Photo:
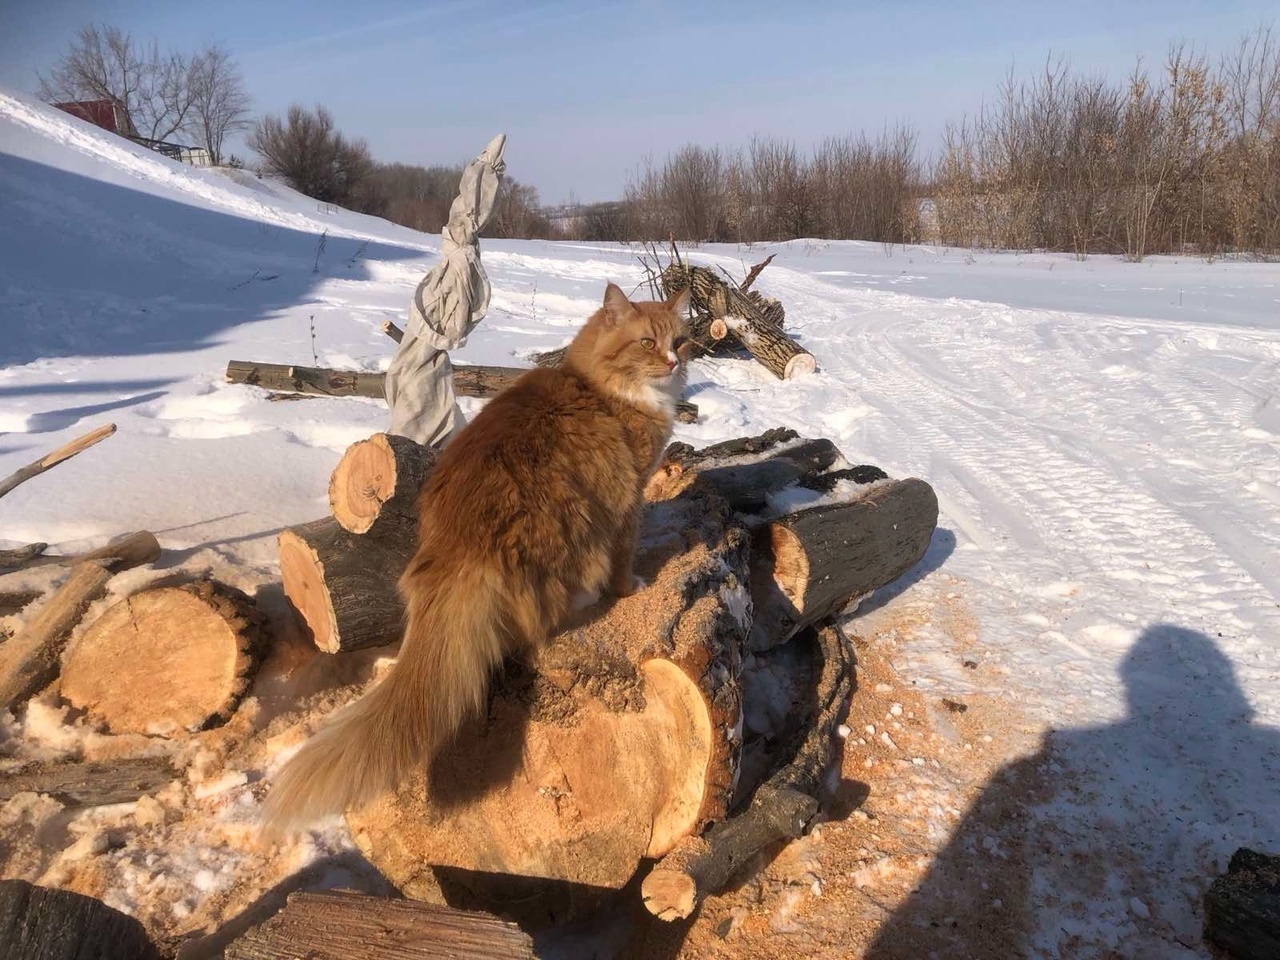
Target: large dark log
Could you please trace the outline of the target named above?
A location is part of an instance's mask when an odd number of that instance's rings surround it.
[[[134,733],[156,736],[173,736],[196,731],[228,719],[247,689],[263,646],[265,621],[250,597],[231,586],[207,579],[186,585],[143,590],[112,606],[88,628],[71,649],[63,665],[60,692],[64,699],[104,724],[113,734]]]
[[[226,378],[228,382],[249,384],[270,390],[328,396],[360,396],[385,400],[385,373],[347,371],[234,360],[227,363]],[[461,365],[452,367],[455,395],[482,398],[494,396],[511,385],[526,370],[515,368],[475,365]],[[687,401],[678,401],[676,418],[684,422],[695,422],[697,415],[697,406]]]
[[[352,533],[378,536],[390,528],[411,529],[416,526],[418,493],[435,461],[435,452],[430,448],[400,435],[378,433],[349,447],[332,473],[329,488],[330,510],[340,526]]]
[[[49,545],[44,542],[36,542],[17,548],[0,550],[0,571],[20,569],[30,565],[32,561],[41,556]]]
[[[669,446],[648,487],[649,495],[673,496],[698,477],[713,484],[734,510],[755,511],[765,506],[770,495],[796,483],[817,482],[842,457],[829,439],[801,439],[795,431],[784,428],[775,428],[757,437],[739,438],[696,450],[687,444],[676,443]]]
[[[481,913],[468,912],[406,900],[392,900],[348,892],[291,893],[282,911],[232,942],[225,952],[226,960],[473,960],[517,960],[534,957],[532,940],[515,925]]]
[[[168,784],[179,775],[168,757],[159,756],[115,760],[102,762],[64,761],[41,763],[0,769],[0,800],[7,800],[20,792],[31,792],[52,796],[68,806],[80,808],[131,802]]]
[[[403,528],[390,528],[378,537],[355,535],[346,531],[331,517],[283,530],[277,539],[284,592],[312,632],[315,643],[322,650],[333,653],[393,643],[400,638],[403,606],[396,584],[416,548],[416,525],[403,518]]]
[[[69,576],[18,634],[0,647],[0,709],[13,707],[27,699],[57,677],[60,656],[71,631],[89,604],[105,593],[107,585],[114,573],[156,560],[161,550],[153,534],[140,531],[112,544],[114,556],[82,560],[73,567]]]
[[[107,438],[115,433],[117,427],[113,424],[107,424],[92,431],[45,455],[39,459],[23,467],[8,477],[0,480],[0,497],[4,496],[22,483],[46,471]]]
[[[778,518],[754,531],[754,544],[758,558],[753,565],[751,587],[755,616],[748,644],[752,650],[764,650],[786,641],[803,627],[820,621],[844,608],[849,602],[899,577],[924,556],[937,523],[938,505],[933,489],[922,480],[910,478],[900,481],[886,481],[857,500],[817,506]]]
[[[1205,897],[1205,938],[1225,950],[1235,960],[1274,960],[1280,956],[1280,857],[1267,855],[1245,848],[1239,848],[1232,857],[1226,874],[1214,880]]]
[[[839,751],[836,730],[854,685],[853,665],[848,650],[848,640],[836,624],[830,622],[812,633],[819,663],[814,687],[816,711],[803,726],[803,737],[792,758],[758,787],[746,811],[714,825],[703,837],[689,836],[657,864],[643,882],[641,891],[647,910],[662,919],[673,920],[688,917],[705,896],[722,890],[754,855],[777,841],[801,836],[817,813],[825,774]]]
[[[6,960],[158,960],[159,954],[139,921],[93,898],[68,891],[39,887],[22,880],[0,880],[0,955]]]

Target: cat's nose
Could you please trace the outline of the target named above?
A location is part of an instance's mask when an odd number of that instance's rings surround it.
[[[674,351],[668,351],[666,358],[666,363],[669,371],[674,369],[678,364],[678,358]]]

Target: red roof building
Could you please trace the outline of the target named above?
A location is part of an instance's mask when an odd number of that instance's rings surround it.
[[[57,108],[108,131],[126,137],[134,135],[132,124],[125,110],[113,101],[108,99],[64,102],[52,104]]]

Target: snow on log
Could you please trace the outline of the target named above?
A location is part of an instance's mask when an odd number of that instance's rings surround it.
[[[705,485],[646,509],[636,567],[652,585],[634,596],[598,604],[520,666],[509,664],[492,692],[487,718],[465,727],[429,771],[417,775],[362,810],[347,811],[356,846],[408,896],[428,896],[434,885],[427,866],[559,880],[618,889],[631,878],[643,857],[662,856],[682,838],[725,816],[737,781],[741,747],[740,648],[746,627],[748,537],[721,499]]]
[[[329,486],[329,502],[333,516],[341,527],[351,533],[377,535],[393,526],[405,530],[412,536],[416,526],[418,492],[435,461],[435,451],[408,438],[392,434],[378,433],[349,447],[332,474]]]
[[[227,382],[248,384],[270,390],[322,396],[357,396],[385,400],[385,373],[349,371],[234,360],[228,363],[225,375]],[[509,387],[526,369],[477,365],[453,366],[455,395],[482,398],[491,397]],[[676,417],[683,422],[696,422],[697,406],[687,401],[678,401]]]
[[[285,529],[277,539],[284,593],[309,628],[319,649],[332,653],[394,643],[401,637],[403,605],[397,590],[397,581],[416,549],[416,536],[411,528],[382,536],[355,535],[343,529],[333,517]]]
[[[62,668],[61,696],[107,726],[112,734],[132,733],[167,736],[196,731],[229,717],[247,688],[262,645],[263,620],[250,597],[235,588],[209,579],[186,585],[146,589],[112,606],[88,628],[70,651]]]
[[[750,353],[764,366],[781,379],[787,380],[815,372],[817,363],[812,354],[805,350],[780,330],[770,325],[761,318],[758,310],[752,304],[751,313],[726,319],[729,330]]]
[[[820,621],[844,608],[849,602],[899,577],[924,556],[937,523],[938,507],[935,492],[922,480],[910,478],[899,481],[884,481],[853,502],[824,504],[784,516],[757,528],[752,539],[758,557],[752,569],[751,589],[755,614],[748,645],[751,650],[764,650],[786,641],[801,628]]]
[[[5,571],[21,569],[31,564],[32,561],[42,556],[49,545],[45,542],[35,542],[16,548],[0,550],[0,571]]]
[[[158,960],[159,954],[139,921],[91,897],[69,891],[36,886],[23,879],[0,880],[0,943],[4,960],[79,960],[86,957],[95,960]]]
[[[342,891],[290,893],[283,910],[227,945],[225,960],[292,960],[303,957],[315,960],[534,960],[532,940],[515,925],[483,913],[468,912],[406,900],[395,900]]]
[[[1223,949],[1235,960],[1273,960],[1280,955],[1280,857],[1263,854],[1247,848],[1239,848],[1232,857],[1226,874],[1215,879],[1205,895],[1205,939]]]
[[[52,681],[58,674],[61,653],[72,630],[89,604],[104,593],[114,573],[156,560],[160,553],[159,544],[151,533],[144,531],[127,536],[104,548],[110,554],[77,562],[66,579],[19,633],[0,647],[0,709],[15,707]]]
[[[165,755],[104,761],[60,761],[0,767],[0,801],[9,800],[18,793],[29,792],[51,796],[68,807],[81,808],[132,802],[165,786],[180,775],[172,766],[172,761]]]

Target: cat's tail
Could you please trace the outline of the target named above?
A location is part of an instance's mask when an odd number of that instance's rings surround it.
[[[453,577],[437,589],[416,589],[408,605],[405,633],[398,660],[384,680],[357,701],[339,710],[284,767],[264,805],[264,836],[278,839],[321,817],[364,804],[403,780],[414,768],[428,761],[468,716],[482,707],[490,675],[504,655],[502,596],[476,578]]]

